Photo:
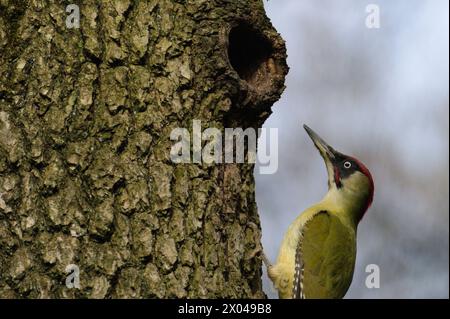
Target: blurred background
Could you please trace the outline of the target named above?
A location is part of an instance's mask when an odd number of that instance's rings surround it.
[[[280,244],[289,224],[306,208],[321,199],[327,190],[327,178],[324,163],[301,125],[305,122],[335,148],[364,162],[372,172],[376,187],[374,203],[358,227],[358,253],[354,279],[346,298],[449,298],[449,28],[449,2],[445,0],[396,0],[374,1],[348,0],[265,0],[266,12],[287,43],[290,72],[287,78],[287,88],[281,99],[273,107],[274,112],[266,122],[265,127],[279,128],[279,169],[274,175],[259,175],[258,166],[255,170],[257,193],[257,201],[262,224],[264,249],[271,261],[275,261]],[[365,269],[367,264],[378,264],[381,275],[380,289],[368,289],[365,285],[366,274]],[[368,29],[365,24],[367,4],[378,4],[380,9],[380,29]],[[270,298],[278,298],[266,274],[264,280],[265,291]]]

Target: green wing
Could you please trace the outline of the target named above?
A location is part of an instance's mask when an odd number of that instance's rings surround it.
[[[352,280],[356,254],[356,242],[355,233],[353,229],[345,225],[335,216],[325,211],[320,211],[305,224],[301,230],[301,237],[296,252],[294,285],[293,292],[293,298],[342,298],[348,290]]]

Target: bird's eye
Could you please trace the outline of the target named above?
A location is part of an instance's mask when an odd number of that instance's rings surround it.
[[[344,168],[349,169],[352,165],[349,161],[345,161],[347,162],[344,162]]]

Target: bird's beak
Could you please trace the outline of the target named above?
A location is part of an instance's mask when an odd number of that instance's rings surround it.
[[[328,180],[330,185],[334,183],[335,174],[334,173],[334,163],[336,159],[336,156],[338,153],[310,128],[306,125],[304,125],[304,129],[305,129],[319,151],[325,162],[328,174]]]

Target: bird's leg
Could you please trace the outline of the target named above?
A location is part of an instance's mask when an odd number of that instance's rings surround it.
[[[264,252],[264,250],[261,250],[261,256],[262,260],[266,267],[268,269],[272,267],[272,265],[268,259]]]

